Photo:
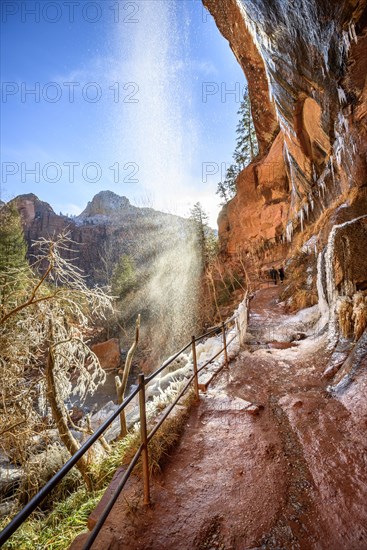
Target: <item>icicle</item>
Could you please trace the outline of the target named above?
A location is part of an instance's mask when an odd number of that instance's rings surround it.
[[[326,196],[325,195],[326,188],[324,179],[320,179],[319,181],[319,185],[321,192],[322,197]]]
[[[356,153],[356,145],[353,139],[350,139],[351,147],[352,147],[353,155],[357,154]]]
[[[268,79],[268,83],[269,97],[270,102],[273,102],[273,94],[272,87],[270,83],[270,79]]]
[[[291,140],[291,136],[296,137],[296,133],[293,128],[289,125],[288,121],[285,118],[281,113],[279,109],[277,108],[276,111],[278,120],[282,131],[284,132],[286,139],[287,137],[290,141]],[[277,106],[276,100],[275,103],[276,108]]]
[[[292,193],[297,194],[297,191],[294,178],[293,169],[293,165],[292,160],[287,147],[286,142],[284,142],[284,147],[287,160],[289,167],[289,174],[291,182],[292,192]]]
[[[344,116],[342,112],[339,112],[338,115],[338,122],[341,128],[345,127],[344,128],[347,133],[349,130],[349,125],[348,121]]]
[[[316,165],[312,164],[312,173],[313,181],[316,182],[317,180],[317,173],[316,171],[315,166]]]
[[[350,46],[350,41],[348,32],[344,31],[342,31],[342,39],[345,52],[346,53],[348,53]]]
[[[342,105],[347,103],[347,100],[345,92],[343,88],[339,87],[337,88],[338,94],[339,103]]]
[[[314,200],[312,195],[310,193],[309,195],[309,203],[311,211],[315,210],[314,209]]]
[[[336,138],[334,145],[334,152],[336,161],[338,166],[340,167],[341,165],[341,156],[344,149],[344,144],[343,139],[339,133]]]
[[[349,26],[349,34],[350,40],[354,40],[355,43],[359,42],[356,34],[355,27],[354,23],[350,23]]]
[[[342,149],[338,147],[335,153],[337,163],[340,168],[341,165],[341,155]]]
[[[331,154],[329,160],[331,173],[332,177],[333,184],[335,187],[335,176],[333,160],[333,156]]]
[[[300,219],[301,227],[301,232],[303,232],[304,228],[304,212],[302,207],[301,210],[300,210],[298,215]]]
[[[327,300],[327,291],[325,278],[324,255],[323,250],[318,254],[317,265],[317,279],[316,283],[318,295],[318,306],[321,316],[320,323],[321,327],[325,326],[329,319],[329,308]]]
[[[271,57],[270,56],[267,60],[267,62],[269,66],[274,72],[276,71],[276,67],[275,63]]]
[[[292,221],[289,221],[286,226],[286,238],[288,242],[290,242],[292,241],[293,231],[293,226]]]
[[[310,218],[309,217],[309,205],[307,201],[304,206],[304,210],[306,219]]]

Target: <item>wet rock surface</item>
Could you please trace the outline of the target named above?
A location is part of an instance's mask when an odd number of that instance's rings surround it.
[[[91,350],[95,353],[99,360],[102,368],[105,370],[112,370],[116,369],[120,366],[121,360],[121,353],[119,341],[116,337],[103,342],[101,342],[92,346],[91,345]]]
[[[314,225],[323,246],[333,224],[350,220],[366,212],[367,132],[366,118],[367,114],[367,35],[366,0],[356,2],[351,0],[316,2],[312,0],[300,1],[275,0],[271,2],[260,0],[204,0],[204,4],[212,14],[220,31],[228,41],[247,78],[256,128],[261,144],[267,143],[267,147],[260,147],[260,155],[241,172],[237,180],[237,194],[222,210],[218,223],[222,251],[230,256],[241,250],[251,278],[255,280],[256,269],[261,269],[266,264],[266,249],[263,241],[273,249],[271,257],[284,261],[292,252],[287,245],[296,235],[301,242],[304,228]],[[363,257],[359,270],[363,272],[365,252],[352,253],[352,263]],[[279,121],[279,133],[274,132],[274,121]],[[342,195],[344,200],[343,209],[337,199]],[[268,89],[271,99],[265,96]],[[255,263],[254,274],[250,273]]]
[[[214,548],[246,550],[255,549],[307,549],[364,550],[367,545],[367,443],[365,433],[367,409],[361,400],[356,404],[356,390],[345,393],[342,400],[331,396],[321,375],[328,363],[330,353],[326,353],[324,336],[310,343],[310,335],[295,348],[264,350],[244,350],[228,369],[224,369],[197,406],[193,408],[184,434],[178,447],[170,456],[161,473],[152,483],[152,508],[145,509],[141,502],[141,480],[121,495],[93,549],[191,549]],[[265,318],[273,310],[280,324],[292,320],[275,308],[277,289],[269,288],[257,293],[251,304],[249,331],[254,333],[260,330]],[[261,406],[256,416],[245,413],[250,403]],[[74,542],[73,549],[81,548],[83,537]],[[367,376],[359,378],[367,385]]]

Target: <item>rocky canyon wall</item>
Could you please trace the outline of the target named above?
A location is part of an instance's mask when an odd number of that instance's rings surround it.
[[[202,0],[212,14],[220,31],[228,41],[247,78],[252,105],[253,115],[260,146],[260,156],[241,172],[237,181],[237,194],[222,211],[219,218],[219,233],[223,254],[232,256],[240,253],[244,260],[255,257],[259,268],[265,257],[257,254],[267,244],[275,249],[270,257],[281,260],[292,254],[291,241],[301,244],[311,236],[317,234],[319,251],[325,244],[332,225],[345,222],[367,212],[366,188],[367,114],[367,0],[322,1],[308,0]]]
[[[72,245],[70,251],[65,249],[65,256],[84,272],[89,285],[97,284],[105,285],[110,279],[114,268],[122,253],[131,256],[138,265],[142,265],[157,254],[157,247],[161,253],[169,246],[169,241],[181,234],[191,233],[187,220],[149,208],[133,206],[126,197],[121,197],[110,191],[101,191],[88,204],[84,211],[78,216],[71,218],[62,214],[55,213],[52,207],[32,193],[16,197],[14,201],[21,216],[26,241],[28,246],[29,256],[32,262],[32,243],[42,238],[51,239],[67,231],[75,245]]]

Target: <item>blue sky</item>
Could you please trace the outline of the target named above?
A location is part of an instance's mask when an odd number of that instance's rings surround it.
[[[1,159],[2,163],[1,198],[7,200],[19,194],[32,192],[51,204],[57,212],[78,214],[98,190],[107,189],[128,197],[134,204],[151,206],[184,216],[198,199],[210,215],[211,224],[215,225],[219,199],[215,194],[216,186],[233,153],[240,95],[245,79],[227,43],[217,29],[214,22],[199,0],[79,1],[2,1],[1,55]]]

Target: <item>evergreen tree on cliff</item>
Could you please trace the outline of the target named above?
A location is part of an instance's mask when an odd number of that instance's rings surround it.
[[[190,212],[190,218],[193,224],[195,235],[196,233],[197,242],[200,249],[203,266],[203,269],[208,266],[212,259],[217,254],[217,240],[213,231],[208,224],[208,215],[204,210],[200,202],[196,202]]]
[[[251,108],[251,104],[249,96],[248,89],[246,88],[242,102],[238,111],[238,114],[240,118],[236,129],[237,137],[235,151],[233,157],[236,164],[239,168],[241,170],[254,160],[254,159],[258,153],[258,146],[255,129],[252,116]]]
[[[224,181],[219,182],[216,193],[222,198],[223,204],[227,204],[236,194],[236,182],[239,172],[251,162],[252,162],[258,153],[258,146],[255,129],[252,116],[250,100],[247,87],[242,101],[238,111],[239,119],[236,130],[237,135],[236,146],[233,156],[234,164],[231,164],[227,170]]]
[[[236,185],[236,181],[239,171],[238,167],[234,164],[231,164],[227,170],[225,178],[223,182],[219,182],[216,193],[223,199],[223,204],[227,204],[235,195],[237,190]]]
[[[127,295],[129,292],[135,288],[137,282],[137,278],[135,265],[133,260],[129,255],[123,254],[120,258],[118,262],[113,271],[111,284],[112,288],[112,293],[120,299]]]

